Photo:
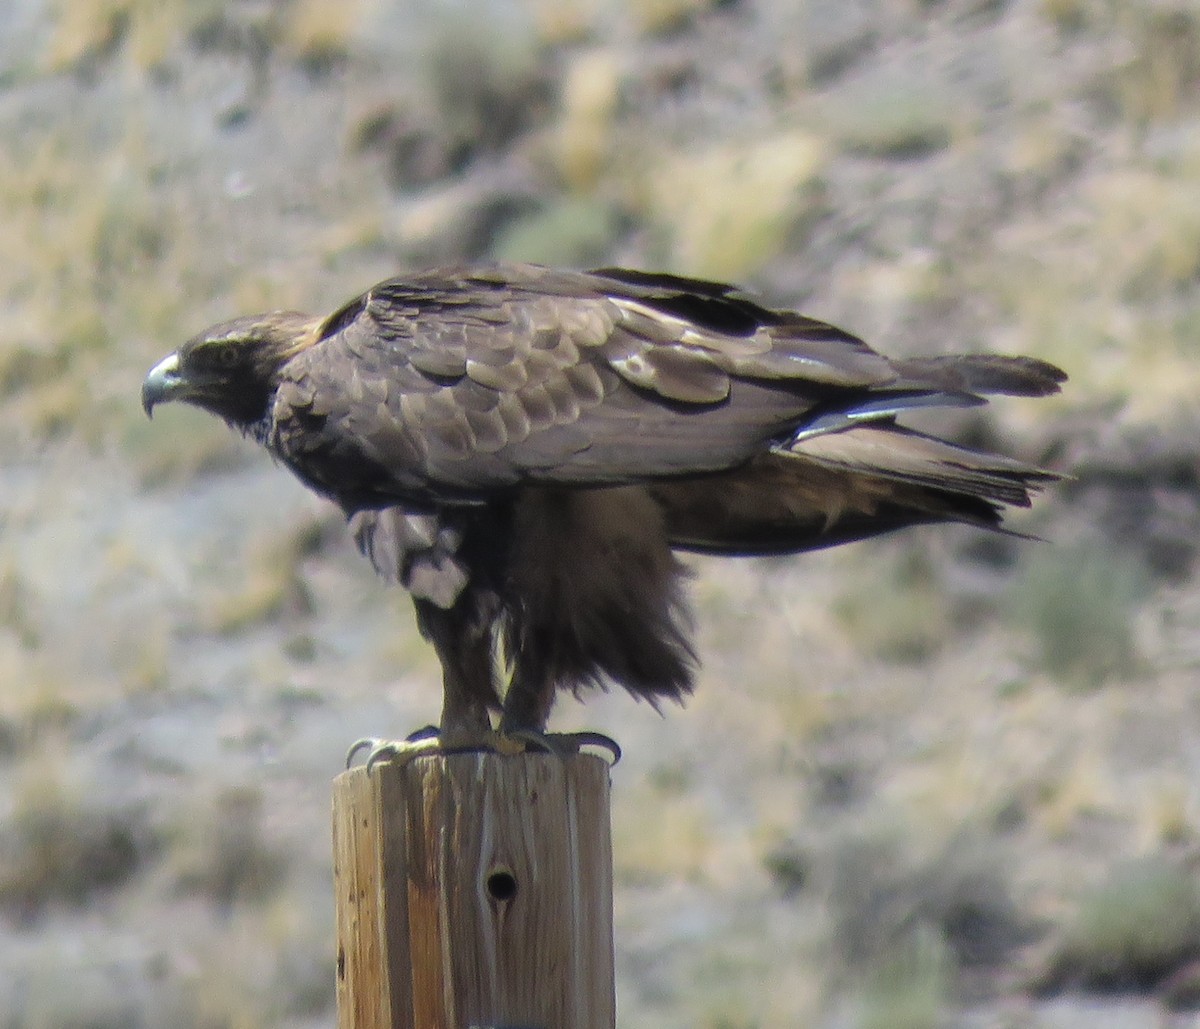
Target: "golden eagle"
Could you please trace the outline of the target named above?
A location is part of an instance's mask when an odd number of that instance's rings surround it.
[[[723,555],[779,555],[830,546],[921,523],[961,522],[997,529],[1005,505],[1028,506],[1032,491],[1057,476],[1006,457],[965,448],[898,424],[897,416],[928,407],[974,407],[988,394],[1041,396],[1057,392],[1065,374],[1034,358],[972,355],[890,359],[831,324],[765,306],[728,284],[611,268],[579,273],[512,264],[441,268],[381,282],[327,317],[277,311],[218,324],[193,338],[150,370],[141,394],[148,415],[162,401],[182,400],[214,413],[263,445],[313,490],[339,503],[376,570],[412,591],[420,630],[435,647],[445,673],[441,745],[490,738],[496,711],[501,735],[531,738],[543,733],[556,692],[612,681],[653,702],[690,693],[695,666],[678,550]],[[503,691],[496,653],[502,647],[510,673]]]

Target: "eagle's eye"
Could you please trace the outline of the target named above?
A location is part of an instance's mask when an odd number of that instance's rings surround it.
[[[194,362],[202,368],[212,371],[230,370],[240,363],[240,357],[237,347],[224,342],[218,342],[199,347],[193,352],[192,358]]]

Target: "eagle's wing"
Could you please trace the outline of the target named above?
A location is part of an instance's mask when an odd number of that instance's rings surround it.
[[[763,449],[796,447],[808,439],[869,422],[887,422],[904,409],[933,405],[974,405],[986,391],[1040,394],[1057,389],[1058,370],[1029,359],[970,357],[954,360],[890,361],[841,329],[789,312],[769,310],[722,284],[613,270],[590,273],[559,272],[530,266],[499,266],[488,269],[445,269],[380,284],[330,317],[318,342],[285,365],[274,408],[273,447],[319,483],[323,463],[333,461],[342,494],[355,467],[371,500],[477,496],[520,482],[595,484],[630,482],[715,471],[739,465]]]

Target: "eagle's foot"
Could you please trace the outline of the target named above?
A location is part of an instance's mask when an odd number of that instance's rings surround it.
[[[368,772],[377,764],[384,762],[404,765],[421,756],[487,752],[514,756],[530,749],[549,751],[549,746],[532,747],[525,742],[493,730],[459,729],[446,730],[430,725],[418,730],[401,740],[394,740],[370,737],[359,739],[348,750],[345,767],[349,768],[360,753],[365,752],[365,766]]]
[[[393,740],[371,737],[361,738],[352,744],[346,756],[346,768],[350,768],[358,754],[365,751],[365,764],[368,774],[374,765],[381,762],[391,762],[403,765],[419,756],[440,752],[442,748],[438,728],[433,726],[427,726],[411,734],[403,740]]]
[[[569,757],[579,753],[597,750],[604,751],[611,767],[618,763],[622,756],[622,750],[616,741],[605,735],[594,731],[584,731],[569,733],[547,733],[534,729],[524,728],[510,730],[504,733],[508,739],[518,741],[524,744],[523,750],[554,754],[560,757]]]
[[[377,764],[386,762],[403,765],[421,756],[481,752],[488,752],[511,756],[532,751],[550,754],[565,758],[589,750],[600,750],[606,753],[611,767],[623,756],[619,745],[609,737],[596,732],[549,734],[531,728],[508,731],[486,731],[452,730],[444,732],[433,726],[426,726],[402,740],[392,740],[369,737],[358,740],[349,749],[345,767],[350,767],[358,754],[365,751],[365,766],[368,772]]]

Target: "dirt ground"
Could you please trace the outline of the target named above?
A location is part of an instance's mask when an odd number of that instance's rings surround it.
[[[213,419],[187,409],[142,416],[139,385],[149,365],[209,322],[270,307],[328,310],[379,278],[444,260],[500,258],[579,266],[619,264],[730,279],[856,332],[889,353],[1024,352],[1061,364],[1072,378],[1060,399],[1004,402],[935,427],[1072,475],[1012,524],[1044,543],[935,528],[793,560],[698,561],[694,590],[704,671],[694,700],[660,715],[617,691],[559,704],[555,726],[607,731],[627,752],[613,776],[619,1022],[623,1029],[1200,1027],[1200,593],[1195,589],[1200,518],[1200,7],[1186,0],[414,0],[0,0],[0,1028],[318,1027],[335,1024],[328,789],[351,739],[419,727],[437,716],[439,674],[402,594],[384,587],[353,549],[339,515]]]

